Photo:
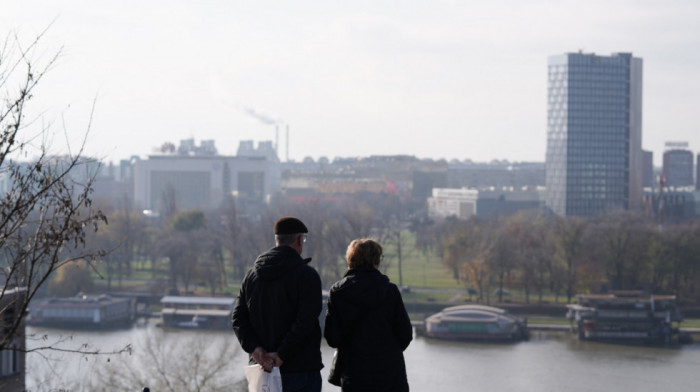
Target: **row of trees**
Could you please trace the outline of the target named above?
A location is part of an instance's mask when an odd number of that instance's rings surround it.
[[[654,293],[672,293],[686,299],[697,299],[700,286],[700,222],[694,221],[684,224],[661,227],[634,212],[615,211],[589,219],[574,217],[548,217],[534,213],[521,213],[510,217],[488,221],[476,219],[464,220],[450,219],[419,231],[419,242],[424,249],[434,248],[455,279],[479,291],[482,296],[495,288],[500,300],[505,288],[522,290],[528,303],[532,294],[541,302],[544,295],[554,294],[556,301],[562,295],[569,303],[578,294],[611,290],[643,290]]]
[[[456,281],[485,295],[497,288],[500,297],[505,290],[522,290],[528,303],[533,295],[540,303],[545,296],[563,297],[569,303],[577,293],[639,289],[657,293],[673,293],[689,299],[695,297],[700,283],[700,221],[660,227],[640,214],[622,211],[610,212],[591,219],[550,216],[529,212],[493,220],[451,218],[441,222],[410,219],[404,203],[394,195],[366,195],[358,198],[335,202],[311,201],[304,203],[274,203],[255,220],[240,217],[232,200],[222,208],[205,213],[200,211],[178,211],[175,207],[159,220],[150,220],[141,214],[125,208],[107,209],[110,225],[94,235],[93,241],[100,249],[115,249],[103,258],[107,282],[129,276],[134,262],[151,263],[154,279],[158,273],[157,265],[167,265],[168,288],[189,291],[195,282],[209,287],[214,293],[239,280],[259,253],[273,245],[271,229],[275,220],[284,214],[302,217],[310,231],[310,239],[305,248],[305,256],[312,257],[326,287],[344,274],[344,254],[348,243],[354,238],[371,236],[391,245],[395,255],[390,260],[399,262],[399,285],[401,278],[401,255],[415,251],[405,247],[407,231],[414,233],[416,250],[438,257]]]
[[[351,240],[360,237],[372,236],[382,240],[397,236],[401,202],[394,195],[365,195],[367,196],[339,203],[313,200],[303,203],[288,203],[281,201],[274,203],[255,219],[241,217],[232,199],[219,208],[208,211],[178,210],[176,201],[158,218],[149,217],[131,208],[126,200],[121,206],[101,205],[109,224],[87,237],[88,248],[92,250],[107,250],[101,261],[99,270],[109,290],[122,288],[122,279],[133,277],[134,265],[140,264],[143,269],[150,269],[152,281],[163,281],[167,275],[167,290],[174,292],[192,291],[195,285],[207,285],[213,294],[240,280],[259,254],[274,245],[272,230],[275,220],[284,215],[299,216],[309,228],[309,241],[305,244],[304,256],[313,258],[314,264],[326,286],[339,279],[344,272],[344,257],[347,246]]]

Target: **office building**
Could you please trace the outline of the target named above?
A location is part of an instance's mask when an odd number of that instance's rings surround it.
[[[479,191],[470,189],[465,189],[433,188],[431,197],[427,198],[428,216],[433,219],[440,218],[445,218],[452,216],[462,219],[467,219],[476,215],[477,211],[476,207]]]
[[[696,165],[696,190],[699,190],[700,192],[700,152],[697,156]]]
[[[666,150],[663,155],[663,174],[665,178],[666,186],[675,188],[686,187],[691,187],[694,185],[693,176],[693,153],[687,149],[689,143],[685,142],[666,142]]]
[[[642,59],[633,57],[631,53],[618,53],[607,56],[577,52],[549,57],[548,65],[548,107],[546,173],[546,206],[555,214],[569,216],[593,216],[601,212],[618,209],[641,209],[642,173],[642,155],[641,151],[642,125]]]
[[[643,188],[652,188],[657,186],[654,176],[653,159],[653,152],[644,150],[642,152],[642,184]]]
[[[520,188],[504,187],[500,188],[491,187],[483,189],[432,188],[432,196],[427,198],[427,206],[428,216],[432,219],[443,219],[451,216],[462,219],[468,219],[473,216],[485,219],[495,219],[501,216],[510,216],[522,211],[532,211],[537,212],[541,211],[541,204],[543,187],[526,187]]]
[[[278,160],[270,160],[266,156],[257,154],[230,156],[203,154],[167,154],[149,156],[148,159],[135,161],[134,170],[134,201],[139,208],[156,212],[162,212],[167,209],[169,203],[174,203],[179,210],[193,209],[206,210],[218,208],[229,197],[233,198],[239,206],[248,205],[261,205],[267,202],[273,194],[280,190],[280,170]]]

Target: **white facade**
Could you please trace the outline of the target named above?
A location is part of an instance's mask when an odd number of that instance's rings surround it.
[[[137,161],[134,170],[134,199],[138,207],[145,210],[160,210],[166,197],[173,196],[179,208],[186,209],[207,209],[219,207],[226,195],[263,201],[267,201],[271,194],[278,191],[280,186],[280,175],[279,164],[262,157],[196,156],[162,155],[164,156],[151,156],[146,160]]]
[[[445,218],[450,216],[454,216],[463,219],[467,219],[472,216],[476,215],[476,208],[479,190],[467,189],[434,188],[432,191],[432,196],[427,199],[428,207],[428,215],[432,218]]]

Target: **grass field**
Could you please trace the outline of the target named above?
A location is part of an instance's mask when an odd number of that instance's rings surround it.
[[[466,294],[467,285],[463,282],[456,282],[451,273],[443,264],[439,256],[434,251],[424,252],[415,247],[415,235],[404,230],[401,234],[402,261],[401,280],[399,276],[399,266],[396,239],[383,241],[385,258],[380,267],[389,277],[392,282],[401,286],[407,286],[411,289],[402,292],[405,303],[423,304],[443,307],[475,302],[477,297]],[[134,262],[133,276],[129,279],[122,279],[122,290],[141,287],[150,283],[152,278],[151,263]],[[228,287],[216,289],[216,295],[237,295],[241,278],[229,276]],[[506,286],[510,294],[502,299],[507,303],[525,304],[525,293],[518,289]],[[156,267],[158,271],[158,278],[164,288],[168,285],[168,264],[161,260]],[[556,297],[548,292],[542,299],[542,303],[546,305],[563,305],[567,302],[565,296]],[[196,281],[188,289],[200,295],[211,295],[210,287],[196,285]],[[681,325],[690,328],[700,328],[700,320],[687,320]],[[95,275],[95,282],[98,290],[106,288],[106,279],[100,279]],[[536,293],[531,293],[529,303],[534,305],[540,303]],[[489,291],[491,304],[497,306],[497,297],[493,294],[494,286]],[[567,323],[562,314],[562,319],[552,318],[552,323]],[[112,290],[118,290],[118,279],[112,279]],[[543,324],[549,320],[542,319]]]
[[[383,269],[392,282],[398,285],[414,287],[429,288],[460,289],[465,289],[464,285],[456,282],[451,273],[445,267],[442,263],[441,259],[433,252],[424,253],[415,247],[415,236],[406,230],[401,233],[402,249],[401,265],[402,277],[401,281],[399,278],[399,265],[396,241],[387,241],[383,243],[385,258],[383,262],[387,268]]]

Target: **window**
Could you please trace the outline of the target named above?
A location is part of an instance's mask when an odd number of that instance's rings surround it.
[[[15,348],[9,348],[0,351],[0,377],[11,375],[19,373],[19,351]]]

